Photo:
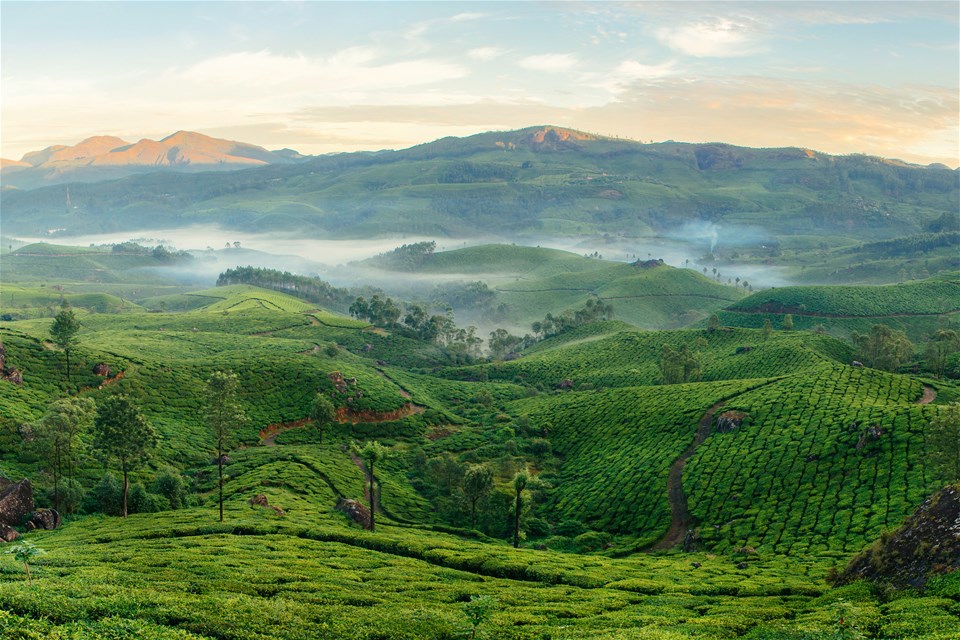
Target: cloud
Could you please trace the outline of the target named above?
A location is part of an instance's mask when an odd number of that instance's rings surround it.
[[[573,54],[544,54],[526,57],[520,60],[518,64],[524,69],[549,73],[563,73],[571,70],[578,63],[578,59]]]
[[[216,87],[226,88],[247,87],[282,89],[301,87],[317,92],[372,91],[401,87],[430,84],[464,77],[467,73],[465,68],[446,61],[424,58],[401,61],[382,61],[379,51],[369,47],[355,47],[342,50],[329,57],[294,56],[275,54],[267,50],[255,52],[240,52],[218,56],[204,60],[184,70],[170,70],[165,75],[165,80],[195,85],[206,92]]]
[[[501,47],[488,46],[486,47],[480,47],[472,49],[467,52],[467,56],[472,59],[485,62],[495,59],[503,55],[507,51]]]
[[[655,36],[664,45],[683,54],[696,57],[729,57],[747,55],[756,52],[757,24],[749,19],[721,17],[711,17],[677,26],[664,26],[655,30]]]

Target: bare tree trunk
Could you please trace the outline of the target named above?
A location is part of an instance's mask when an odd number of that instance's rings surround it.
[[[517,491],[516,494],[515,513],[513,547],[518,549],[519,545],[520,516],[522,503],[522,499],[521,497],[522,491]]]
[[[370,498],[370,530],[375,531],[375,522],[376,500],[375,487],[374,464],[372,461],[370,464],[369,490]]]
[[[223,458],[222,453],[218,458],[219,489],[219,518],[222,523],[224,521],[223,502],[223,475],[222,471],[223,463]]]
[[[123,480],[122,503],[122,514],[125,519],[128,515],[127,499],[128,495],[128,473],[126,468],[124,466],[123,473]]]

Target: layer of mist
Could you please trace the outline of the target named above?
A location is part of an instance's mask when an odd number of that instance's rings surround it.
[[[390,271],[362,264],[363,260],[392,250],[400,245],[429,240],[437,242],[437,251],[446,251],[504,240],[489,238],[454,239],[413,236],[383,237],[360,240],[313,239],[287,233],[254,233],[223,229],[215,225],[196,225],[182,228],[74,236],[8,239],[13,244],[44,242],[76,246],[89,246],[133,242],[149,247],[160,245],[193,253],[195,260],[164,267],[149,268],[151,272],[178,283],[212,287],[221,271],[238,266],[255,266],[322,278],[339,287],[376,287],[397,298],[425,302],[437,285],[482,281],[492,284],[510,279],[502,273],[440,273],[422,274]],[[640,238],[607,235],[584,238],[558,237],[525,237],[516,239],[516,244],[557,249],[612,261],[631,262],[637,260],[661,259],[670,266],[702,270],[706,265],[708,277],[714,277],[714,266],[721,274],[720,283],[735,278],[749,281],[755,289],[789,284],[783,269],[763,266],[714,262],[713,253],[721,248],[760,246],[768,238],[762,230],[751,227],[698,222],[687,224],[661,236]],[[468,310],[460,310],[457,315],[470,315]]]

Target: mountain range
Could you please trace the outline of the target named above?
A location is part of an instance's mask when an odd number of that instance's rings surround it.
[[[25,154],[20,161],[4,159],[0,162],[4,187],[31,188],[68,182],[94,182],[118,178],[147,171],[196,171],[229,170],[274,164],[290,163],[305,157],[292,150],[270,151],[259,146],[243,142],[215,138],[194,132],[179,131],[157,141],[144,138],[134,144],[114,136],[96,136],[88,138],[73,146],[57,145]]]
[[[539,126],[513,131],[494,131],[461,138],[450,137],[398,151],[360,152],[307,157],[184,133],[160,141],[167,152],[146,153],[150,145],[112,147],[112,141],[86,141],[90,159],[70,161],[66,149],[27,154],[36,166],[3,170],[42,171],[78,182],[85,172],[137,172],[118,180],[0,191],[5,233],[37,236],[52,228],[68,234],[167,228],[202,223],[251,232],[286,231],[309,237],[355,238],[414,235],[437,237],[527,239],[549,236],[631,238],[675,236],[685,240],[700,236],[712,252],[718,239],[729,247],[749,244],[758,256],[774,255],[781,250],[807,251],[820,246],[847,246],[916,234],[955,230],[960,172],[941,165],[921,166],[864,155],[834,156],[803,148],[756,149],[720,143],[639,143],[550,126]],[[151,165],[108,165],[107,158],[141,158]],[[207,142],[187,154],[187,140]],[[57,167],[57,162],[81,164],[68,172]],[[156,172],[169,165],[191,173]],[[242,171],[202,171],[235,168]]]

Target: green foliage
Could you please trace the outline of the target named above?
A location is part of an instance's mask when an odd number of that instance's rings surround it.
[[[938,411],[930,423],[928,431],[928,448],[931,458],[941,480],[948,483],[960,480],[960,403],[955,402],[943,407],[938,407]]]
[[[89,398],[66,398],[55,401],[35,426],[33,445],[47,461],[52,472],[54,485],[52,493],[53,507],[71,514],[75,505],[74,496],[68,496],[77,462],[82,452],[81,436],[92,426],[96,408],[94,401]],[[65,473],[66,481],[61,494],[61,483]]]
[[[914,349],[912,344],[903,332],[892,329],[886,325],[878,324],[873,326],[870,333],[864,335],[854,332],[852,338],[858,355],[862,362],[868,366],[886,371],[894,372],[898,371],[902,363],[912,356]]]
[[[130,470],[141,467],[145,462],[145,458],[157,443],[157,435],[152,426],[127,396],[120,394],[106,397],[99,403],[94,424],[94,439],[93,446],[108,460],[116,460],[124,477],[122,500],[122,514],[125,518],[128,513],[128,474]]]
[[[32,580],[30,572],[29,562],[41,555],[46,553],[45,550],[35,546],[31,541],[24,540],[5,549],[5,553],[13,556],[16,561],[23,563],[28,580],[32,585]]]
[[[70,378],[70,355],[77,343],[77,335],[81,325],[74,312],[65,301],[61,306],[61,310],[56,316],[50,330],[52,339],[55,345],[66,353],[66,371],[68,382]]]
[[[471,638],[476,638],[480,626],[489,621],[497,607],[497,599],[488,595],[480,595],[482,596],[471,595],[469,602],[463,603],[463,610],[471,626]]]

